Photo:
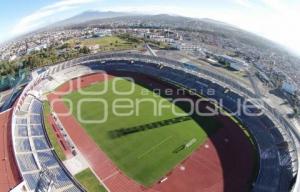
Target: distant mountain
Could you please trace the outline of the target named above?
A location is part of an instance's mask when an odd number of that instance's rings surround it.
[[[120,12],[106,11],[108,12],[92,11],[87,11],[80,14],[76,15],[72,17],[58,22],[50,25],[51,28],[62,27],[66,27],[83,23],[88,22],[94,20],[109,18],[112,18],[126,16],[132,15],[134,14]]]
[[[211,19],[207,18],[200,19],[194,18],[185,17],[181,16],[164,14],[152,15],[137,14],[137,13],[120,12],[106,11],[108,12],[92,11],[87,11],[64,20],[57,22],[46,27],[46,29],[53,28],[59,28],[63,27],[67,28],[76,26],[76,27],[80,26],[84,27],[89,25],[108,24],[111,22],[113,24],[122,24],[130,26],[135,25],[147,25],[161,27],[180,28],[193,29],[212,30],[220,27],[224,29],[236,31],[236,29],[232,25]]]
[[[161,14],[155,15],[148,15],[129,13],[107,11],[109,12],[89,11],[80,14],[54,24],[53,24],[41,30],[46,30],[60,28],[71,28],[75,27],[83,28],[89,26],[112,26],[147,27],[167,28],[174,29],[180,29],[185,30],[196,31],[205,34],[209,34],[213,35],[218,38],[229,39],[251,46],[262,49],[277,49],[280,47],[275,43],[262,37],[238,28],[232,25],[222,22],[207,18],[200,19],[181,16],[175,15]]]
[[[197,31],[202,33],[211,34],[224,38],[236,39],[242,42],[256,47],[258,46],[263,48],[270,47],[274,48],[278,46],[276,43],[276,46],[273,42],[255,34],[251,33],[229,24],[211,19],[206,18],[200,19],[174,15],[162,14],[157,15],[130,15],[110,18],[106,18],[98,19],[93,20],[79,24],[74,25],[74,27],[98,26],[101,25],[121,26],[142,27],[154,27],[161,28],[180,29],[193,31]]]

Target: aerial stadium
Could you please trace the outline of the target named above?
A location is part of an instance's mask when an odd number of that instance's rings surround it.
[[[119,192],[138,192],[147,191],[151,192],[214,191],[288,191],[297,187],[298,162],[294,128],[279,112],[263,101],[256,101],[256,94],[232,80],[218,73],[176,61],[158,57],[131,53],[98,53],[46,67],[27,84],[11,109],[0,114],[1,122],[9,134],[0,136],[5,138],[2,152],[10,160],[6,167],[10,168],[8,183],[19,185],[13,191],[87,191],[86,186],[80,182],[74,173],[84,163],[100,182],[104,191]],[[77,159],[67,164],[63,162],[60,153],[63,153],[66,159]],[[247,109],[239,106],[240,101],[247,105]],[[213,112],[219,112],[215,115],[199,115]],[[54,132],[53,136],[49,134],[49,128]],[[54,144],[51,137],[55,138],[58,142]]]

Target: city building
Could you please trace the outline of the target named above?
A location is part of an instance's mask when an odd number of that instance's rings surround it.
[[[294,82],[290,81],[284,81],[281,88],[282,90],[292,95],[295,95],[297,92],[298,88],[296,84]]]
[[[218,59],[221,64],[229,65],[227,66],[233,69],[239,71],[246,71],[248,69],[249,65],[244,61],[240,59],[231,57],[226,55],[220,55],[219,54]]]

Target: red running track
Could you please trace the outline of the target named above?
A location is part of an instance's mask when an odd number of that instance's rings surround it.
[[[0,167],[0,192],[6,192],[8,191],[17,185],[22,181],[18,169],[13,153],[12,143],[11,138],[11,123],[12,111],[11,109],[0,114]]]
[[[254,168],[253,148],[240,128],[230,118],[223,116],[217,117],[225,124],[213,136],[209,138],[207,142],[201,146],[190,156],[173,169],[167,176],[168,179],[162,183],[156,183],[150,188],[145,188],[122,173],[89,136],[77,121],[72,115],[66,116],[58,115],[58,117],[84,157],[85,157],[96,174],[112,192],[140,192],[145,191],[150,192],[154,191],[169,192],[235,192],[246,191],[250,185],[249,181],[251,180],[253,168]],[[85,87],[96,82],[105,80],[101,74],[94,74],[82,77],[79,81],[75,79],[61,86],[58,91],[63,92],[68,90],[73,91],[81,87]],[[58,99],[52,107],[55,112],[60,113],[67,113],[69,110],[62,100],[59,100],[63,94],[57,94],[53,93],[48,96],[49,102]]]

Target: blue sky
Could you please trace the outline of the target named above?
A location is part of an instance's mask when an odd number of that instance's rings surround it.
[[[141,0],[1,0],[0,13],[0,42],[57,21],[88,10],[135,12],[154,14],[162,13],[166,13],[187,16],[198,18],[210,18],[226,22],[268,38],[285,46],[294,52],[300,54],[300,28],[298,18],[299,18],[300,0],[153,0],[149,1]]]

